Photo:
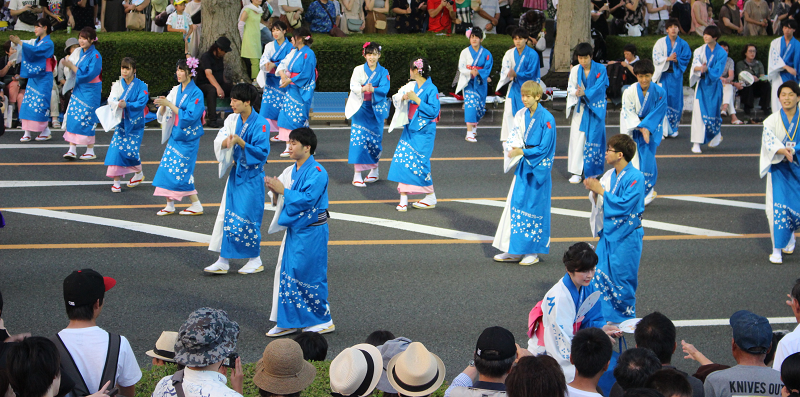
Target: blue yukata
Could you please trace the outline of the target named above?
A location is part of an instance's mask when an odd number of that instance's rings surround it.
[[[280,130],[280,139],[288,142],[288,135],[293,130],[307,125],[310,107],[316,85],[315,71],[317,61],[314,53],[308,46],[304,46],[301,50],[295,51],[293,57],[289,58],[286,68],[286,72],[292,81],[287,88],[286,96],[278,117],[277,124]]]
[[[588,178],[600,176],[603,172],[605,163],[604,152],[606,148],[606,92],[609,82],[605,66],[592,60],[588,77],[582,65],[577,65],[572,68],[569,78],[568,89],[567,116],[571,107],[575,106],[575,111],[572,117],[568,153],[568,171],[575,175],[583,175]],[[584,88],[584,95],[580,97],[574,95],[578,87]]]
[[[20,72],[20,77],[28,79],[24,97],[19,109],[19,117],[22,123],[22,129],[28,131],[42,132],[47,128],[47,124],[50,114],[50,102],[53,84],[53,73],[55,62],[53,58],[54,50],[54,45],[49,35],[42,38],[37,38],[33,44],[23,42],[21,51],[22,61]]]
[[[170,199],[177,200],[196,193],[193,174],[199,148],[200,139],[204,133],[201,118],[204,112],[203,92],[190,80],[184,89],[182,83],[172,89],[175,94],[174,103],[179,110],[174,119],[174,124],[162,158],[153,181],[156,191],[153,195],[164,196]]]
[[[277,322],[277,326],[283,328],[302,328],[322,324],[332,320],[328,300],[328,283],[327,278],[328,256],[327,249],[329,237],[328,216],[328,173],[311,155],[299,168],[294,164],[287,168],[281,177],[282,181],[290,178],[289,184],[284,184],[283,205],[278,218],[278,224],[286,229],[274,285],[273,305],[270,320]]]
[[[594,221],[593,234],[600,238],[596,251],[599,259],[594,280],[594,287],[603,293],[602,302],[602,312],[605,320],[615,324],[635,317],[636,290],[638,283],[638,272],[643,243],[642,216],[645,196],[644,175],[629,163],[618,176],[615,168],[608,170],[601,180],[605,193],[593,202],[592,220]]]
[[[695,49],[692,67],[692,74],[690,80],[690,84],[696,83],[695,99],[692,112],[691,135],[691,142],[701,144],[709,143],[712,147],[717,145],[720,137],[722,119],[720,112],[722,104],[722,83],[720,79],[723,73],[728,57],[727,53],[720,45],[715,45],[712,51],[707,44]],[[702,66],[705,62],[708,67],[708,71],[702,74],[698,71],[694,71],[695,67]]]
[[[649,194],[654,188],[657,181],[658,173],[656,162],[656,151],[662,140],[663,136],[664,120],[667,113],[667,94],[663,88],[654,83],[650,84],[648,90],[644,93],[639,83],[635,83],[628,88],[623,95],[622,110],[620,128],[620,132],[631,136],[637,146],[637,154],[631,163],[644,174],[646,188],[644,193]],[[650,132],[649,143],[645,142],[641,128],[645,128]]]
[[[105,165],[108,166],[107,177],[114,177],[133,172],[141,172],[140,148],[144,132],[146,107],[149,100],[148,87],[144,82],[134,77],[130,85],[123,78],[114,84],[121,84],[123,94],[118,98],[109,98],[109,100],[118,102],[124,99],[126,106],[123,110],[121,122],[116,126],[105,159]]]
[[[348,164],[356,164],[356,171],[360,171],[377,168],[382,151],[382,144],[384,121],[389,113],[390,103],[387,97],[391,82],[388,71],[378,63],[373,72],[366,63],[364,65],[356,67],[351,78],[351,98],[348,98],[348,105],[352,108],[356,106],[360,98],[361,104],[357,111],[350,117],[351,121],[350,140],[348,159]],[[371,83],[375,92],[367,93],[361,92],[361,87]]]
[[[786,71],[785,67],[790,67],[800,71],[800,42],[792,36],[788,44],[782,35],[772,40],[769,52],[767,73],[771,86],[771,106],[773,114],[783,109],[778,99],[778,89],[783,82],[792,81],[800,81],[799,78]],[[753,76],[757,78],[760,76]]]
[[[275,73],[276,66],[272,71],[266,71],[265,87],[264,85],[261,107],[259,114],[264,118],[272,121],[270,125],[275,124],[275,128],[271,132],[277,132],[277,120],[285,98],[287,88],[280,88],[280,76]],[[281,46],[276,40],[267,44],[260,60],[262,66],[268,62],[278,65],[289,53],[293,48],[289,40],[285,40]]]
[[[225,195],[223,234],[220,256],[229,259],[260,257],[261,225],[263,220],[265,195],[264,176],[264,168],[270,149],[268,126],[267,121],[253,110],[247,120],[243,123],[242,118],[238,116],[234,132],[245,141],[245,147],[241,148],[237,143],[233,147],[233,156],[234,164],[227,181]]]
[[[680,37],[676,37],[674,45],[668,36],[657,41],[653,49],[652,57],[656,71],[653,76],[653,82],[657,83],[665,90],[667,98],[667,112],[668,126],[664,127],[664,132],[671,136],[676,136],[684,107],[683,82],[683,76],[692,58],[692,53],[687,42]],[[669,61],[665,60],[674,53],[676,55],[677,61]]]
[[[549,254],[552,180],[551,175],[556,145],[556,123],[551,113],[539,104],[532,115],[528,108],[521,109],[516,115],[509,143],[524,142],[522,157],[519,161],[493,244],[497,248],[512,255]]]
[[[99,121],[94,111],[100,106],[102,85],[101,77],[102,65],[102,57],[92,44],[88,49],[80,49],[80,58],[76,65],[77,69],[74,88],[64,117],[66,121],[64,137],[68,142],[78,145],[93,145],[95,141],[95,125]]]
[[[438,89],[429,77],[421,86],[414,82],[414,91],[420,99],[420,105],[409,100],[408,111],[409,123],[405,125],[392,160],[388,176],[389,180],[399,183],[398,191],[401,193],[412,194],[433,193],[433,187],[430,158],[433,151],[436,132],[436,124],[439,120],[440,104],[438,97]]]
[[[800,111],[796,110],[791,120],[787,116],[783,108],[780,111],[772,114],[764,122],[760,162],[760,177],[767,177],[766,202],[766,212],[774,248],[781,249],[794,245],[793,233],[800,228],[800,164],[795,154],[790,164],[783,155],[776,152],[784,148],[796,149],[800,138],[797,134],[799,121]]]
[[[487,79],[492,71],[493,63],[493,58],[491,53],[481,46],[477,52],[470,46],[466,48],[473,60],[471,64],[466,66],[467,72],[474,70],[478,70],[478,75],[472,77],[470,73],[468,84],[463,88],[464,96],[464,112],[465,122],[469,124],[477,124],[485,114],[486,110],[486,99],[488,87]],[[534,50],[532,52],[538,56]],[[537,66],[536,71],[540,71]],[[538,57],[536,61],[538,65]]]
[[[514,57],[515,65],[514,69],[516,74],[508,90],[507,97],[511,99],[512,103],[512,112],[515,116],[519,110],[525,107],[521,97],[521,87],[527,81],[533,81],[538,82],[540,79],[540,63],[538,53],[526,45],[521,55],[516,48],[512,48]]]

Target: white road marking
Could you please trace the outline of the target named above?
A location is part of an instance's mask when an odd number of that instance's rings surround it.
[[[675,200],[695,202],[702,203],[737,207],[761,210],[765,210],[765,204],[754,203],[723,199],[705,197],[691,196],[662,196],[658,198],[661,198]]]
[[[14,188],[37,187],[73,186],[107,185],[113,184],[113,180],[108,180],[106,181],[0,181],[0,188]],[[151,181],[144,181],[143,184],[153,183]]]
[[[648,220],[643,220],[642,225],[647,228],[662,230],[692,235],[711,236],[738,236],[738,234],[724,232],[701,228],[679,225],[663,222]],[[552,207],[550,213],[561,215],[584,218],[588,219],[592,213],[587,211],[580,211],[568,209],[556,208]],[[505,201],[485,200],[457,200],[455,201],[470,204],[484,205],[503,208],[505,205]]]
[[[685,327],[708,326],[729,326],[729,319],[699,319],[695,320],[678,320],[673,322],[676,327]],[[772,324],[796,324],[797,322],[794,317],[771,317],[767,320]]]
[[[38,143],[13,144],[0,144],[0,149],[27,149],[50,148],[68,148],[71,146],[68,144],[43,144],[36,142]],[[110,145],[95,144],[94,147],[107,147]]]

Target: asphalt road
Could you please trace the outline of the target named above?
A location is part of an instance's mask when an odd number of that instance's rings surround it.
[[[433,165],[434,184],[439,202],[436,209],[396,213],[396,183],[383,180],[362,189],[351,186],[352,168],[346,164],[349,136],[348,129],[318,129],[317,157],[330,173],[330,211],[337,214],[330,222],[329,273],[331,311],[338,331],[328,335],[330,360],[346,346],[362,342],[371,331],[382,329],[419,341],[444,359],[450,381],[470,360],[477,337],[485,326],[500,325],[512,330],[520,344],[524,344],[528,311],[565,272],[559,258],[571,243],[590,239],[588,220],[579,215],[591,209],[583,186],[568,184],[565,160],[569,129],[560,128],[553,177],[552,245],[540,264],[530,267],[494,263],[490,258],[498,252],[490,243],[449,238],[446,229],[493,237],[502,208],[496,201],[506,198],[512,175],[502,173],[498,127],[481,127],[477,144],[465,143],[463,128],[443,127],[438,130]],[[194,179],[206,212],[200,217],[155,216],[164,203],[148,183],[113,195],[102,162],[107,148],[98,146],[96,162],[65,162],[60,158],[67,148],[59,138],[18,148],[20,132],[10,131],[0,138],[0,205],[8,225],[0,231],[0,286],[5,302],[3,317],[10,331],[51,335],[67,325],[61,293],[61,281],[74,269],[90,267],[119,281],[109,293],[98,325],[127,336],[142,365],[150,366],[144,351],[151,349],[162,330],[177,330],[192,310],[205,305],[224,309],[241,325],[239,352],[248,363],[258,359],[266,344],[274,268],[282,235],[265,235],[261,254],[267,270],[257,275],[209,276],[201,271],[217,257],[200,244],[176,237],[181,230],[210,236],[225,182],[218,178],[212,147],[215,131],[205,132]],[[770,239],[763,209],[765,181],[758,178],[759,127],[724,126],[724,143],[699,155],[691,154],[688,129],[682,127],[680,137],[664,141],[659,149],[658,198],[645,210],[644,219],[663,223],[647,228],[640,270],[637,316],[659,310],[674,320],[725,319],[741,308],[770,317],[790,317],[791,311],[783,302],[799,273],[800,257],[786,257],[783,266],[769,264]],[[693,343],[713,361],[731,365],[729,325],[679,326],[678,337]],[[148,182],[153,177],[163,151],[158,131],[147,131],[141,151]],[[273,144],[267,174],[277,175],[290,163],[278,157],[283,144]],[[384,159],[389,160],[400,134],[396,131],[384,137]],[[95,223],[118,224],[117,220],[145,223],[146,232]],[[691,373],[697,365],[676,352],[673,363]],[[91,223],[64,219],[65,213],[92,216]],[[98,145],[108,144],[112,134],[99,133]],[[148,225],[171,228],[154,235]],[[381,177],[387,176],[389,162],[382,162]],[[794,329],[794,324],[775,324],[776,329]],[[74,185],[75,181],[105,184]],[[619,127],[609,126],[609,137]],[[233,270],[244,264],[234,261]],[[265,212],[266,223],[273,213]]]

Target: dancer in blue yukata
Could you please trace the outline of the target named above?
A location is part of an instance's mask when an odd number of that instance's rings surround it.
[[[201,119],[204,112],[203,93],[195,84],[192,78],[199,63],[195,58],[178,60],[176,74],[179,84],[172,88],[167,97],[159,97],[154,101],[159,108],[157,114],[158,120],[162,125],[162,143],[168,138],[166,148],[153,181],[155,189],[154,195],[167,197],[167,204],[165,208],[157,212],[158,216],[172,215],[175,211],[174,200],[181,201],[183,197],[189,196],[192,203],[186,210],[180,211],[179,215],[203,215],[203,208],[194,185],[194,171],[201,137],[204,133]]]
[[[683,111],[684,104],[683,87],[683,76],[692,58],[692,52],[687,42],[679,37],[680,28],[678,19],[671,18],[666,23],[667,36],[659,39],[653,47],[652,58],[654,65],[654,71],[652,80],[663,88],[667,96],[667,114],[668,122],[663,129],[664,137],[674,138],[678,136],[678,128]]]
[[[225,274],[229,269],[229,259],[249,259],[247,263],[237,272],[241,274],[253,274],[264,270],[260,256],[261,228],[264,211],[265,192],[264,181],[265,172],[264,167],[270,150],[269,141],[269,123],[256,112],[252,106],[258,99],[258,93],[255,87],[249,84],[240,83],[231,88],[231,106],[234,112],[227,117],[214,142],[214,148],[217,159],[220,163],[220,179],[230,169],[225,189],[213,231],[209,247],[210,251],[220,252],[218,260],[203,270],[208,273]]]
[[[634,66],[634,72],[639,82],[629,86],[623,94],[620,127],[620,133],[627,134],[633,138],[637,146],[637,151],[632,161],[633,166],[638,169],[644,174],[646,195],[644,204],[648,205],[658,195],[654,189],[658,175],[658,171],[656,163],[656,151],[662,140],[663,136],[662,129],[668,125],[667,118],[668,96],[663,88],[653,83],[651,79],[654,71],[653,63],[648,59],[638,61]]]
[[[294,31],[294,49],[286,56],[278,67],[275,73],[281,77],[279,87],[287,89],[284,101],[277,119],[277,124],[279,131],[278,140],[287,142],[286,148],[279,157],[289,157],[289,134],[292,130],[303,127],[308,125],[309,112],[316,85],[316,67],[317,63],[315,54],[309,46],[313,43],[310,31],[303,26]]]
[[[800,81],[798,75],[798,70],[800,70],[800,41],[793,37],[797,27],[797,22],[790,18],[786,18],[780,23],[782,35],[774,39],[770,45],[767,74],[770,82],[772,95],[771,107],[773,113],[779,112],[782,108],[779,98],[778,88],[785,82],[790,81]]]
[[[574,53],[578,60],[579,64],[572,67],[568,80],[567,117],[574,106],[575,110],[572,116],[568,152],[568,170],[572,175],[568,182],[575,184],[580,183],[582,175],[587,178],[597,178],[603,173],[604,165],[602,151],[605,146],[606,130],[605,124],[607,103],[606,92],[609,82],[605,66],[592,60],[593,49],[589,43],[581,43],[576,46]]]
[[[50,37],[51,27],[48,19],[42,17],[34,25],[34,31],[36,38],[24,42],[14,35],[9,36],[9,40],[21,47],[21,62],[20,77],[28,79],[24,97],[19,110],[19,116],[24,134],[20,141],[27,142],[31,140],[31,132],[38,132],[37,141],[45,141],[51,139],[51,132],[48,126],[50,111],[50,104],[53,82],[53,72],[56,64],[53,58],[54,46]]]
[[[514,121],[515,114],[525,106],[521,98],[521,86],[527,81],[541,82],[539,62],[539,55],[535,50],[527,45],[529,38],[529,33],[526,29],[518,27],[511,32],[514,46],[505,53],[502,62],[500,77],[497,87],[497,91],[505,84],[510,83],[508,90],[504,107],[503,120],[501,128],[501,141],[505,141],[508,137]]]
[[[494,260],[498,262],[517,262],[521,265],[531,265],[540,261],[538,254],[549,254],[552,180],[551,175],[556,144],[556,123],[551,113],[538,103],[543,93],[540,85],[530,80],[521,87],[521,96],[526,106],[517,113],[512,130],[506,143],[507,151],[505,156],[517,162],[515,174],[493,243],[494,247],[500,249],[503,253],[495,255]]]
[[[773,245],[773,249],[769,259],[772,263],[782,264],[782,253],[792,254],[796,244],[795,233],[800,227],[800,166],[796,153],[796,145],[800,140],[797,135],[800,113],[798,106],[800,99],[800,87],[794,80],[782,84],[778,91],[782,109],[768,117],[764,122],[760,161],[760,176],[767,178],[766,199],[766,213]]]
[[[263,96],[259,114],[266,119],[270,126],[270,131],[277,133],[278,129],[277,120],[285,98],[287,89],[280,87],[281,76],[276,73],[277,67],[293,49],[292,43],[285,36],[287,28],[286,24],[281,21],[275,21],[272,25],[271,32],[273,36],[274,40],[266,44],[260,60],[261,72],[259,76],[259,83],[263,88]],[[273,142],[282,142],[277,136],[270,141]]]
[[[461,51],[458,67],[459,75],[455,93],[464,92],[464,114],[467,132],[465,140],[473,143],[477,142],[476,137],[478,124],[486,112],[486,99],[488,87],[488,80],[493,64],[493,58],[491,53],[481,45],[485,33],[478,27],[467,29],[466,35],[471,45]]]
[[[366,42],[362,48],[362,55],[366,60],[365,64],[354,67],[350,82],[350,92],[345,109],[345,116],[351,120],[350,142],[348,159],[348,163],[354,165],[355,171],[352,184],[357,187],[366,187],[366,183],[375,183],[379,178],[379,161],[383,150],[382,145],[384,123],[389,113],[390,103],[387,96],[391,83],[388,71],[379,64],[381,53],[381,46],[374,42]],[[363,179],[362,171],[370,171],[366,179]]]
[[[605,156],[606,162],[613,167],[606,172],[600,180],[588,177],[584,181],[585,188],[591,191],[592,212],[590,222],[593,236],[600,238],[596,252],[599,258],[594,281],[595,288],[603,293],[602,309],[603,319],[614,325],[635,317],[636,290],[638,283],[638,273],[644,235],[641,221],[644,208],[645,176],[630,163],[636,153],[636,143],[629,135],[620,134],[609,138]]]
[[[722,83],[720,78],[724,71],[728,56],[727,52],[716,43],[721,34],[719,28],[715,26],[709,26],[703,32],[703,37],[705,44],[694,50],[690,79],[690,86],[695,86],[695,97],[693,105],[691,127],[691,141],[693,145],[691,149],[693,153],[702,153],[700,145],[705,144],[712,148],[718,146],[722,140],[721,129]]]
[[[66,82],[66,86],[75,85],[64,117],[65,121],[64,139],[71,144],[67,152],[62,156],[66,159],[75,160],[77,151],[77,145],[87,145],[86,153],[80,156],[80,160],[91,160],[97,158],[94,152],[95,136],[95,125],[98,121],[95,111],[100,106],[102,85],[101,73],[102,69],[102,58],[93,43],[97,40],[96,31],[91,27],[86,27],[81,30],[78,41],[80,47],[77,64],[69,59],[64,60],[64,66],[70,69],[74,77]]]
[[[278,323],[266,333],[268,337],[277,337],[296,332],[301,328],[305,332],[329,333],[335,330],[328,301],[328,284],[327,279],[328,257],[327,249],[329,237],[328,218],[328,174],[321,164],[316,161],[313,155],[317,146],[317,137],[310,128],[298,128],[289,134],[289,145],[290,158],[297,161],[285,169],[279,177],[266,177],[266,184],[270,191],[273,201],[277,199],[277,208],[269,232],[286,231],[281,247],[274,279],[272,305],[270,320]]]

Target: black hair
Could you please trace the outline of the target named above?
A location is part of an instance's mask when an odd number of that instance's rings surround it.
[[[645,388],[641,387],[642,388],[633,388],[625,391],[623,397],[666,397],[658,391],[654,389]]]
[[[4,53],[5,51],[6,55],[11,50],[12,46],[13,43],[9,40],[3,44]]]
[[[775,355],[777,351],[778,344],[780,340],[788,334],[788,331],[784,330],[777,330],[772,332],[772,342],[771,346],[769,350],[765,356],[764,361],[765,365],[772,367],[772,363],[774,359]]]
[[[93,310],[94,303],[88,304],[86,305],[72,306],[65,302],[66,311],[69,320],[82,320],[89,321],[94,318],[94,308]],[[102,306],[103,304],[103,298],[99,298],[99,305]]]
[[[40,397],[45,395],[60,372],[60,357],[55,343],[45,337],[29,337],[20,342],[13,345],[8,351],[6,359],[6,369],[10,385],[19,397]]]
[[[479,374],[490,377],[500,377],[508,373],[516,360],[516,355],[502,360],[490,360],[484,359],[475,354],[474,355],[474,364]]]
[[[782,83],[777,91],[777,97],[780,98],[780,94],[783,88],[789,88],[798,96],[800,96],[800,87],[797,82],[793,81],[788,81],[783,83]],[[794,293],[792,296],[795,297]],[[793,290],[793,294],[794,292],[794,287]]]
[[[265,390],[258,388],[259,393],[260,397],[300,397],[301,392],[294,393],[288,394],[275,394]]]
[[[242,83],[238,83],[231,88],[230,95],[230,99],[236,99],[243,102],[249,102],[251,106],[254,106],[256,101],[258,97],[258,93],[256,88],[252,84]]]
[[[669,364],[676,345],[676,329],[672,321],[660,312],[654,312],[643,317],[637,325],[634,334],[635,341],[637,347],[649,349],[654,352],[662,364]]]
[[[409,65],[409,69],[415,69],[419,70],[420,75],[424,78],[426,78],[430,77],[431,68],[429,63],[426,59],[421,57],[417,57],[412,60]],[[415,62],[419,60],[423,61],[422,62],[422,68],[420,71],[419,69],[415,64]]]
[[[741,55],[742,59],[746,59],[746,54],[749,48],[752,47],[756,48],[757,51],[757,49],[756,45],[752,43],[748,43],[743,46],[743,47]]]
[[[708,35],[712,36],[715,40],[718,40],[722,35],[720,30],[717,26],[712,25],[708,26],[707,26],[703,32],[703,35]]]
[[[796,280],[794,285],[791,291],[791,294],[792,298],[793,298],[799,302],[800,302],[800,278]],[[0,310],[2,310],[2,301],[0,298]]]
[[[363,55],[370,54],[376,54],[380,55],[381,53],[381,47],[378,43],[374,42],[368,42],[366,46],[365,48],[364,46],[362,53]]]
[[[318,333],[305,331],[307,332],[302,332],[293,339],[300,345],[303,355],[304,360],[309,361],[324,361],[327,355],[328,348],[328,344],[324,336]],[[256,88],[249,84],[241,83],[244,85],[248,85],[254,89]]]
[[[617,361],[617,365],[613,371],[613,374],[619,385],[624,390],[643,387],[648,378],[662,367],[658,357],[651,350],[644,348],[639,347],[625,350],[619,357]]]
[[[585,242],[580,242],[570,246],[563,256],[562,260],[566,268],[567,272],[571,273],[578,272],[585,272],[595,268],[598,262],[598,257],[590,244]]]
[[[630,162],[634,156],[636,152],[636,144],[630,136],[623,134],[617,134],[608,139],[607,143],[607,147],[612,149],[617,152],[621,152],[626,161]]]
[[[545,355],[538,356],[526,356],[521,358],[513,368],[506,379],[505,384],[508,397],[528,397],[532,396],[541,397],[562,397],[567,395],[567,388],[563,372],[557,361],[552,357]]]
[[[647,59],[643,59],[638,61],[633,65],[633,69],[634,75],[653,74],[655,70],[654,66],[651,60]]]
[[[273,23],[270,30],[277,28],[285,32],[286,32],[288,28],[286,24],[283,22],[279,20],[274,22]]]
[[[87,26],[80,30],[79,37],[82,37],[86,39],[92,43],[97,39],[96,31],[93,27]]]
[[[40,18],[35,22],[34,26],[46,27],[45,28],[48,35],[52,32],[52,28],[49,19],[45,18]]]
[[[718,43],[720,46],[730,48],[730,45],[725,41],[719,41]]]
[[[627,51],[632,53],[635,57],[637,54],[637,49],[635,45],[631,43],[624,45],[623,50],[623,52]]]
[[[291,131],[289,137],[290,140],[295,140],[303,146],[310,146],[310,154],[314,155],[317,144],[317,138],[314,132],[311,128],[305,127],[301,127]]]
[[[592,378],[597,374],[605,370],[613,353],[613,346],[608,336],[605,332],[598,328],[585,328],[577,332],[574,336],[571,343],[571,361],[575,367],[576,373],[585,378]]]
[[[131,57],[124,57],[121,61],[121,67],[126,68],[128,68],[132,70],[136,70],[137,68],[135,59]]]
[[[184,57],[183,59],[178,60],[176,67],[176,68],[184,71],[189,78],[190,80],[194,78],[193,77],[191,73],[191,68],[188,66],[187,61]]]
[[[477,36],[478,38],[482,40],[483,38],[483,32],[481,28],[477,27],[473,27],[471,33],[470,38],[473,36]]]
[[[393,333],[387,330],[378,330],[373,332],[366,338],[365,343],[370,344],[377,347],[382,345],[386,343],[387,341],[395,339],[395,337]]]
[[[511,35],[512,39],[515,38],[527,39],[530,37],[530,33],[526,29],[519,27],[515,28],[514,28],[510,35]]]
[[[797,30],[797,22],[792,19],[787,18],[783,20],[782,20],[780,24],[781,30],[785,27],[788,27],[792,29]]]
[[[790,393],[790,397],[796,397],[800,396],[800,393],[795,391],[800,391],[800,353],[795,353],[788,356],[782,363],[780,371],[782,381],[787,389]]]
[[[300,38],[302,39],[304,44],[308,46],[309,46],[313,44],[313,38],[311,37],[311,33],[309,29],[303,26],[299,28],[294,30],[294,35],[295,39]]]
[[[665,368],[657,371],[648,378],[644,387],[656,390],[666,397],[692,397],[693,390],[691,385],[685,376],[675,369],[671,368]]]
[[[592,44],[586,43],[584,42],[579,44],[575,47],[574,52],[575,56],[587,56],[592,57],[593,53],[593,49],[591,45]]]
[[[671,28],[669,27],[675,26],[680,28],[680,24],[678,19],[676,18],[671,18],[667,20],[665,24],[665,30]]]

